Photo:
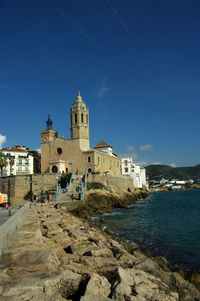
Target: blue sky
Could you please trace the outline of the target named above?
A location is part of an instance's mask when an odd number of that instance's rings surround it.
[[[90,111],[90,138],[91,146],[96,145],[102,139],[113,146],[115,152],[120,155],[131,155],[134,161],[147,164],[158,163],[176,166],[187,166],[199,164],[200,142],[198,137],[200,129],[199,117],[200,105],[200,1],[156,0],[54,0],[0,0],[0,98],[1,102],[0,147],[11,146],[15,144],[25,145],[33,149],[40,149],[40,131],[45,129],[48,113],[53,121],[53,128],[62,136],[70,139],[70,109],[79,89]]]

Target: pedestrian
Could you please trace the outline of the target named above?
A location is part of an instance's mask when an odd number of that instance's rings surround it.
[[[48,194],[48,198],[47,196],[48,202],[50,202],[52,197],[51,198],[51,194]]]
[[[71,198],[73,202],[74,199],[74,195],[72,193]]]
[[[6,204],[6,209],[8,209],[8,204]]]
[[[8,215],[11,216],[11,210],[9,208],[8,213]]]

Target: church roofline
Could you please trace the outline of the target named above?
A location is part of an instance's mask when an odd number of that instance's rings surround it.
[[[112,146],[107,144],[107,143],[102,140],[103,141],[101,141],[95,146],[93,147],[96,148],[100,148],[111,147],[112,149]]]

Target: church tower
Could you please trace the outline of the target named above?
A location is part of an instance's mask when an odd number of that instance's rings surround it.
[[[78,92],[78,95],[71,109],[71,139],[79,139],[80,148],[84,151],[89,150],[90,146],[89,145],[89,113],[88,109],[83,101],[81,95],[80,97],[80,92]]]

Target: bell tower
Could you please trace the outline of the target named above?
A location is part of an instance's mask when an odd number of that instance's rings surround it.
[[[79,139],[80,146],[81,150],[85,151],[89,149],[89,112],[87,107],[86,106],[85,102],[83,102],[81,95],[80,97],[80,92],[78,92],[78,95],[71,109],[71,139]]]

